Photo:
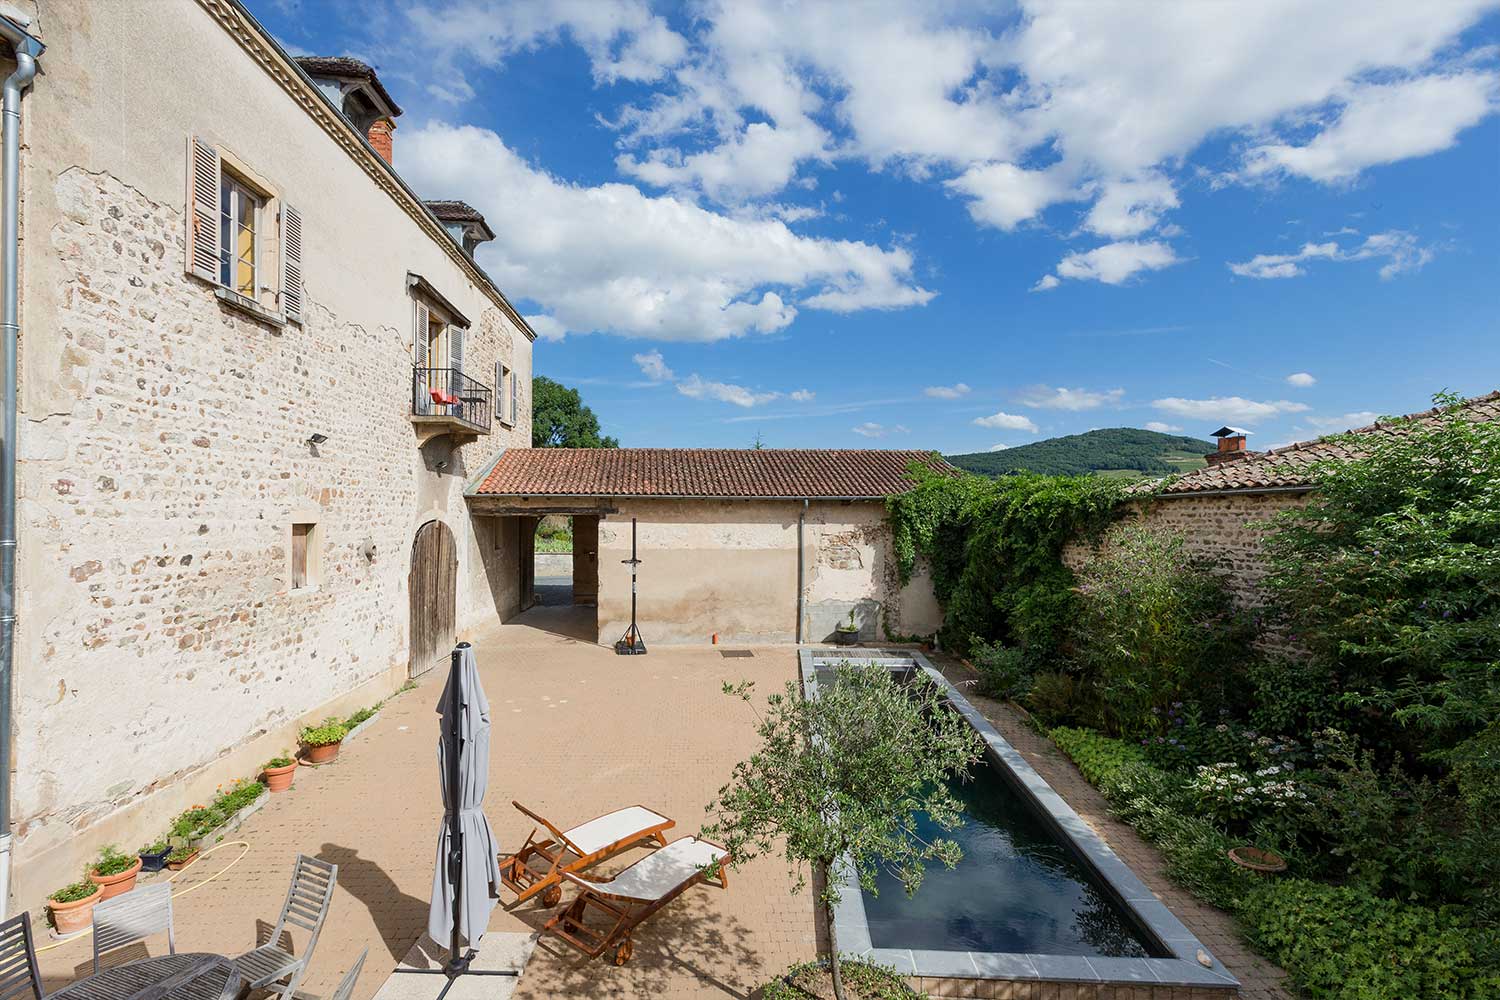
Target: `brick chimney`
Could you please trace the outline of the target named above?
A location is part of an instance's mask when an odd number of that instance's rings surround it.
[[[367,135],[368,140],[377,153],[389,164],[393,164],[393,133],[396,127],[394,122],[387,116],[376,120],[369,128]]]
[[[1254,456],[1256,453],[1246,449],[1246,439],[1250,432],[1239,428],[1224,426],[1211,434],[1218,440],[1217,450],[1204,456],[1209,465],[1217,465],[1235,461]]]

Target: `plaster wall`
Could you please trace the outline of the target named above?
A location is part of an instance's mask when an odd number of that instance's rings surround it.
[[[800,501],[722,501],[614,499],[617,512],[600,521],[599,534],[599,639],[610,643],[623,634],[630,620],[630,570],[631,518],[636,517],[640,559],[638,619],[647,643],[708,643],[716,633],[721,643],[778,643],[795,641],[797,622],[797,530]],[[906,588],[899,586],[883,506],[878,502],[813,502],[809,504],[804,535],[804,641],[821,643],[853,610],[864,640],[935,631],[942,620],[927,579],[918,574]]]
[[[15,677],[15,900],[32,908],[108,841],[130,848],[160,833],[172,815],[293,744],[300,724],[378,700],[405,681],[411,543],[420,524],[441,518],[458,539],[458,628],[515,611],[518,539],[498,519],[470,516],[461,488],[498,448],[530,443],[531,343],[500,307],[203,7],[185,0],[124,4],[42,0],[32,29],[50,46],[24,109],[18,632]],[[303,215],[306,310],[302,325],[268,323],[220,303],[209,285],[185,274],[186,147],[190,135],[202,136],[248,165]],[[498,359],[515,368],[522,391],[518,424],[457,446],[446,436],[423,445],[409,418],[413,328],[406,272],[420,272],[471,320],[465,369],[489,385]],[[290,588],[290,527],[314,522],[322,577],[314,587]]]

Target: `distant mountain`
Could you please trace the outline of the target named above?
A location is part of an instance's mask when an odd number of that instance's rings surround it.
[[[998,451],[944,456],[955,466],[980,475],[997,476],[1025,470],[1045,474],[1078,474],[1092,472],[1124,478],[1137,478],[1189,471],[1204,465],[1203,455],[1215,448],[1206,440],[1132,428],[1108,428],[1048,439]]]

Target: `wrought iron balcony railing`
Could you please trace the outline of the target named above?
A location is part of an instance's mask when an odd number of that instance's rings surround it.
[[[469,377],[458,369],[414,367],[412,379],[412,412],[414,420],[426,423],[449,423],[479,434],[489,434],[493,417],[493,393],[491,388]]]

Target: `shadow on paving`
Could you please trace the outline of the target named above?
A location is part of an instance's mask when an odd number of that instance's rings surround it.
[[[393,962],[403,959],[416,939],[422,940],[429,914],[430,900],[405,894],[394,880],[376,863],[359,855],[358,849],[326,842],[318,853],[320,858],[338,865],[338,885],[364,903]]]
[[[692,977],[710,995],[749,999],[750,990],[714,974],[713,970],[754,968],[760,964],[759,952],[748,945],[749,931],[739,920],[689,897],[680,898],[641,924],[633,935],[634,955],[623,968],[613,965],[613,947],[592,959],[555,936],[543,933],[528,964],[517,997],[654,997],[680,988],[684,974]],[[538,933],[560,907],[545,908],[528,902],[509,911]],[[570,904],[574,894],[568,893],[561,907]],[[719,892],[701,887],[692,892]],[[734,881],[731,874],[729,891],[733,893]]]

